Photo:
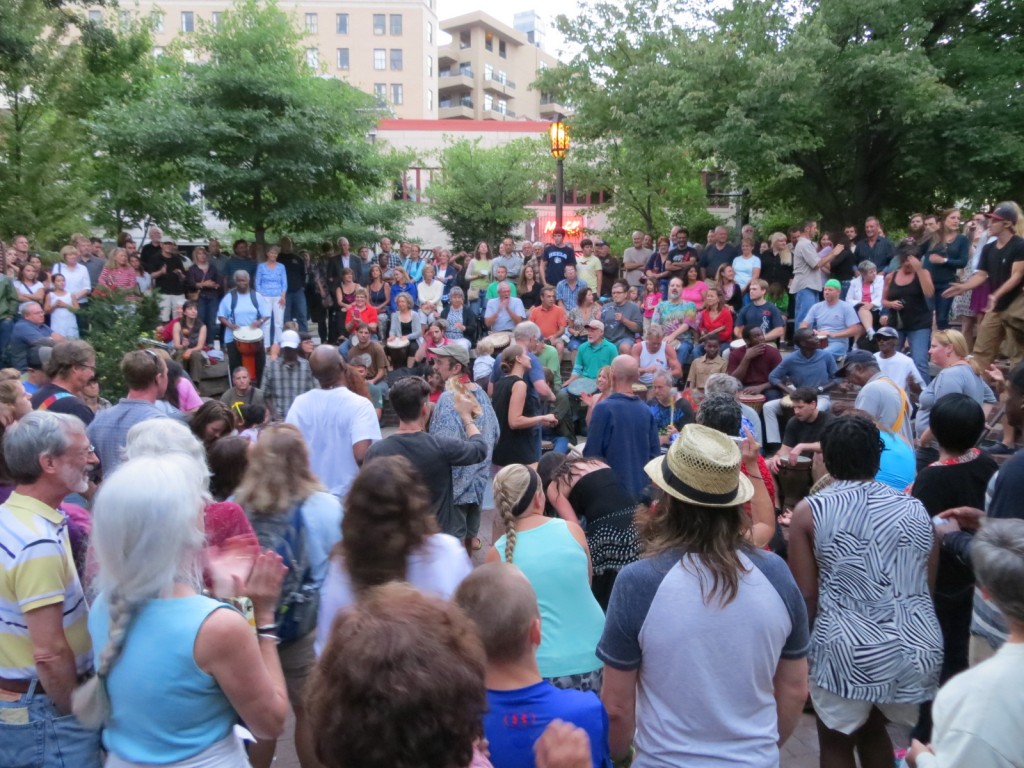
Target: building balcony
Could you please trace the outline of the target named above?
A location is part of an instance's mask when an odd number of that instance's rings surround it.
[[[567,114],[569,110],[563,105],[551,99],[547,99],[541,98],[539,105],[539,115],[541,119],[550,119],[559,114]]]
[[[456,70],[448,74],[443,73],[439,73],[438,82],[438,95],[450,93],[454,88],[461,92],[474,90],[475,84],[471,70],[466,70],[460,71]]]
[[[496,77],[485,77],[483,84],[483,88],[502,94],[506,94],[510,91],[515,90],[516,86],[515,82],[509,79],[500,79]]]
[[[442,99],[438,101],[438,119],[474,119],[475,117],[472,97],[464,96],[460,98]]]

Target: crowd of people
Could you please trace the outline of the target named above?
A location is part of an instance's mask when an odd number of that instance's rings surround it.
[[[0,278],[0,346],[9,368],[0,369],[0,766],[270,766],[290,708],[301,766],[773,766],[807,706],[816,719],[822,766],[882,768],[903,751],[910,766],[1024,766],[1018,707],[1024,584],[1024,452],[1014,452],[1024,413],[1024,217],[1014,203],[1003,203],[961,225],[959,210],[910,218],[907,237],[893,244],[875,219],[820,236],[812,219],[760,241],[748,225],[733,245],[724,226],[696,245],[682,226],[663,238],[638,232],[619,259],[604,241],[521,243],[479,244],[470,255],[382,240],[353,254],[346,237],[311,256],[285,239],[257,255],[240,239],[226,256],[215,241],[187,255],[154,227],[141,251],[124,235],[108,255],[100,243],[79,237],[46,267],[19,235],[4,256],[13,276]],[[100,397],[84,304],[100,285],[141,296],[156,288],[170,347],[130,351],[120,362],[125,391],[113,404]],[[217,350],[230,364],[224,395],[204,399],[197,382]],[[889,724],[908,728],[913,742],[894,746]]]

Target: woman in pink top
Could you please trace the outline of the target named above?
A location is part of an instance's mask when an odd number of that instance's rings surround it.
[[[99,280],[101,286],[112,289],[118,289],[137,292],[138,288],[136,271],[130,266],[127,251],[120,247],[112,250],[106,266],[101,273]]]
[[[684,272],[682,278],[683,285],[682,300],[691,302],[698,306],[703,305],[704,297],[708,289],[708,285],[700,279],[699,272],[697,266],[690,266]]]

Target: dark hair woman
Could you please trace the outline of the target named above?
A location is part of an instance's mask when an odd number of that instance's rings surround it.
[[[535,468],[541,454],[540,431],[537,427],[546,426],[555,427],[559,421],[554,414],[541,414],[538,401],[528,396],[525,376],[531,366],[529,355],[525,348],[518,344],[512,344],[501,354],[500,365],[503,376],[494,384],[492,396],[493,406],[499,422],[500,435],[493,452],[492,460],[495,465],[525,464]]]

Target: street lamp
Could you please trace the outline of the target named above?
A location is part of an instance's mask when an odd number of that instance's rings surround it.
[[[556,180],[556,229],[563,229],[564,181],[564,160],[570,147],[569,133],[564,121],[564,116],[560,113],[555,116],[549,128],[549,133],[551,153],[556,160],[557,173]]]

